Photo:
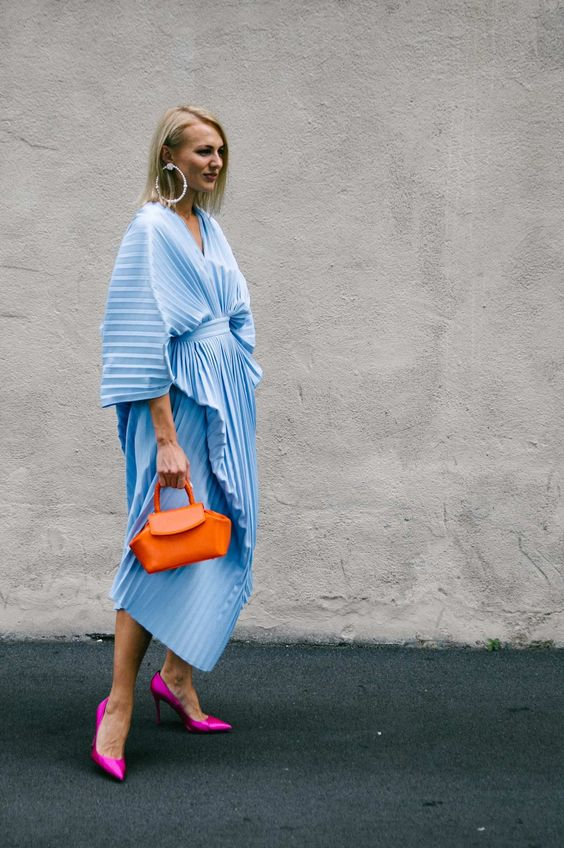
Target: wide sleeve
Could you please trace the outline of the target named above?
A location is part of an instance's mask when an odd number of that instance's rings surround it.
[[[99,328],[102,339],[102,366],[100,398],[102,408],[120,403],[152,398],[166,394],[174,381],[170,362],[168,345],[171,337],[171,329],[164,317],[153,267],[154,255],[154,230],[150,219],[137,215],[128,226],[119,248],[110,281],[103,321]]]

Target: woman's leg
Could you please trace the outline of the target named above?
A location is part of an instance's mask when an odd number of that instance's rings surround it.
[[[124,756],[125,743],[131,723],[134,699],[135,684],[140,665],[153,635],[135,621],[125,609],[118,609],[116,615],[115,638],[112,685],[105,713],[99,728],[96,748],[101,755],[113,758],[120,758]]]
[[[160,673],[162,678],[171,691],[181,702],[190,717],[202,722],[208,718],[208,714],[202,712],[196,691],[193,685],[193,667],[175,654],[172,650],[168,649],[163,666]]]

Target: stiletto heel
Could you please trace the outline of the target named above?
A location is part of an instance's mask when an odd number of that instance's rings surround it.
[[[232,725],[212,715],[208,715],[207,719],[203,721],[199,721],[191,718],[187,713],[179,700],[171,691],[162,678],[158,670],[150,681],[150,690],[156,703],[158,716],[160,724],[160,699],[169,704],[180,716],[184,723],[186,729],[191,732],[204,733],[209,732],[228,731],[232,730]]]
[[[126,774],[126,763],[125,758],[112,758],[102,755],[97,751],[96,744],[98,730],[104,715],[109,696],[99,702],[96,713],[96,726],[94,736],[91,745],[91,758],[108,773],[122,782]]]
[[[160,701],[159,697],[156,693],[152,691],[153,696],[155,703],[157,715],[156,723],[159,724],[161,723],[160,708]]]

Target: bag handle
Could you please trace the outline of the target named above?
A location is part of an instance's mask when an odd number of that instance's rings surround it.
[[[159,481],[157,481],[155,486],[154,497],[155,512],[160,512],[160,493],[161,485]],[[195,499],[191,483],[186,477],[184,484],[184,487],[188,495],[189,501],[192,505],[195,503]]]

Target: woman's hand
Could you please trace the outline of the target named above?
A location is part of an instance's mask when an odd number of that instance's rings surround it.
[[[157,459],[156,466],[158,481],[162,487],[184,488],[185,481],[190,479],[190,463],[184,451],[178,443],[171,442],[157,446]]]

